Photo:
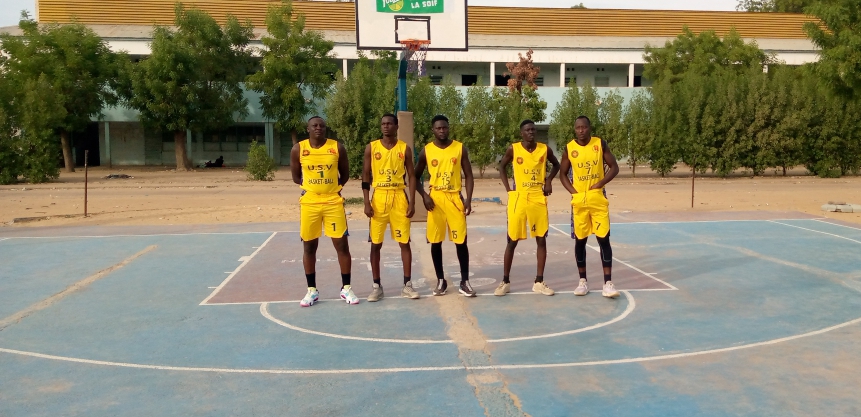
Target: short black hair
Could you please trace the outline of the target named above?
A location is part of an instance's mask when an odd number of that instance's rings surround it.
[[[581,115],[576,118],[575,121],[576,123],[576,120],[585,119],[588,123],[590,127],[591,125],[591,121],[588,116],[582,115]]]
[[[433,117],[432,122],[432,127],[438,121],[444,121],[449,124],[449,120],[446,116],[442,115],[437,115]]]
[[[521,130],[525,125],[532,124],[534,125],[534,121],[530,120],[531,119],[526,119],[521,122],[520,126]]]
[[[307,122],[309,123],[314,119],[320,119],[324,121],[325,123],[325,121],[321,116],[317,115],[310,117]]]
[[[381,120],[387,117],[391,117],[394,121],[394,124],[397,125],[399,124],[397,116],[391,113],[387,113],[383,115],[382,114]]]

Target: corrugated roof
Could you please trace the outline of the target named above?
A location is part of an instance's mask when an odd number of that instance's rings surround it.
[[[646,37],[670,37],[678,35],[686,25],[694,32],[714,30],[719,34],[726,34],[734,27],[744,38],[797,39],[807,38],[801,26],[813,18],[798,14],[725,12],[642,10],[517,8],[469,6],[469,32],[476,34],[501,35],[597,36]],[[37,4],[39,21],[67,23],[75,19],[86,24],[168,25],[173,23],[175,1],[169,0],[39,0]],[[340,30],[355,31],[355,9],[352,2],[294,1],[295,11],[305,14],[307,28],[318,30]],[[261,0],[184,0],[185,7],[194,7],[206,11],[222,23],[230,13],[242,20],[248,19],[257,27],[264,27],[267,8],[281,2]]]

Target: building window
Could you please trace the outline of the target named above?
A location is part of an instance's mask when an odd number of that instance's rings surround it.
[[[634,87],[641,87],[642,85],[642,76],[634,76]]]
[[[436,75],[433,75],[429,76],[431,84],[434,85],[440,85],[443,79],[443,76]]]
[[[476,75],[462,75],[462,81],[461,85],[464,86],[472,86],[476,84],[478,80],[478,76]]]
[[[256,141],[261,144],[265,142],[265,128],[263,124],[249,124],[247,125],[235,125],[221,131],[211,131],[203,134],[203,145],[204,151],[234,151],[247,152],[252,141]]]
[[[605,77],[601,76],[603,77],[595,77],[595,87],[609,87],[609,77]]]
[[[565,86],[569,86],[572,82],[575,84],[577,83],[577,78],[575,77],[565,77]]]
[[[508,81],[510,78],[510,76],[496,75],[495,78],[495,86],[506,86],[508,85]]]
[[[544,86],[544,78],[542,77],[537,77],[534,81],[536,85],[540,87],[543,86]]]

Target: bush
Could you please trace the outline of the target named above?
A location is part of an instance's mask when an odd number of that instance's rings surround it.
[[[247,163],[245,169],[248,173],[248,180],[265,181],[272,181],[277,167],[276,161],[268,155],[267,151],[264,145],[260,145],[255,141],[251,143],[248,154]]]

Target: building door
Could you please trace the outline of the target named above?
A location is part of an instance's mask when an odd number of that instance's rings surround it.
[[[76,166],[84,166],[85,151],[89,151],[87,158],[87,164],[90,166],[100,166],[99,139],[99,130],[98,123],[93,122],[88,124],[84,131],[80,132],[76,132],[71,135],[72,139],[75,156],[75,162]]]

